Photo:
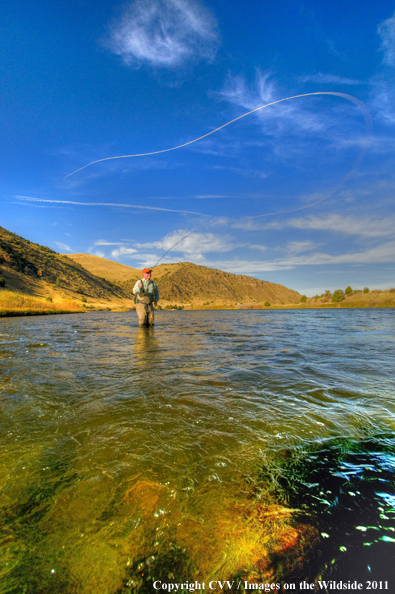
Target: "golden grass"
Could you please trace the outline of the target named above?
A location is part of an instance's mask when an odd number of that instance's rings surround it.
[[[85,311],[81,305],[70,299],[59,299],[54,302],[44,299],[6,290],[0,290],[0,316],[31,315],[59,313],[76,313]]]
[[[143,276],[141,270],[96,256],[88,254],[79,253],[77,254],[68,254],[67,257],[77,263],[90,272],[100,278],[104,278],[109,281],[118,284],[130,280],[136,281]]]

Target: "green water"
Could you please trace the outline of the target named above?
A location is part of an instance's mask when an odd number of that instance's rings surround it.
[[[394,316],[392,310],[157,312],[155,329],[138,329],[134,313],[99,313],[0,320],[0,441],[1,445],[0,468],[0,593],[108,593],[153,592],[153,581],[265,580],[332,579],[391,580],[395,535],[395,489],[393,480],[395,463]]]

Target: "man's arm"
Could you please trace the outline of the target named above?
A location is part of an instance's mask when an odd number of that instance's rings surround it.
[[[143,284],[141,280],[138,280],[135,284],[133,290],[133,294],[140,293],[143,286]]]

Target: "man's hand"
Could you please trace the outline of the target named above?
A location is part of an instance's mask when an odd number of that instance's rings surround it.
[[[155,307],[157,307],[157,301],[155,301],[154,304]]]
[[[143,286],[143,283],[141,282],[139,282],[138,287],[140,290]]]

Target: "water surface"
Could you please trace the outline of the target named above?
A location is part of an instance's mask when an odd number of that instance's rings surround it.
[[[0,592],[53,592],[101,594],[133,591],[152,592],[152,579],[170,581],[242,578],[284,580],[325,576],[331,579],[389,580],[395,540],[395,490],[393,481],[395,464],[394,315],[392,310],[158,312],[154,329],[138,329],[134,312],[0,319],[1,409],[0,505],[1,545]]]

